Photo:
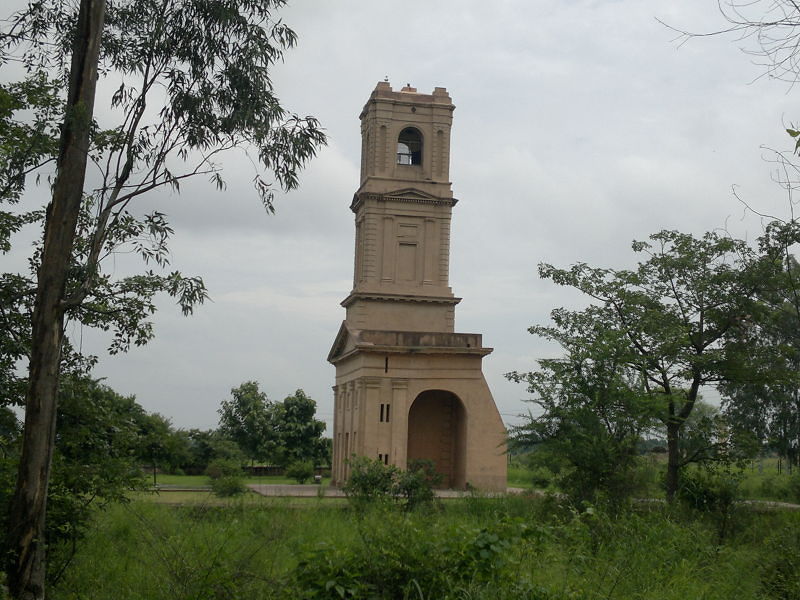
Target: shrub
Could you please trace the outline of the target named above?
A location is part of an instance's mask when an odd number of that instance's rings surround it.
[[[704,512],[718,512],[728,510],[738,498],[741,479],[741,475],[726,469],[715,469],[707,467],[692,470],[686,469],[682,475],[681,483],[678,494],[680,499],[687,505],[694,509]]]
[[[787,487],[788,496],[787,500],[794,502],[800,502],[800,473],[795,472],[789,479]]]
[[[506,579],[511,546],[526,534],[526,526],[517,521],[502,520],[488,527],[453,526],[434,522],[428,527],[420,527],[403,516],[380,514],[369,517],[361,525],[360,543],[356,547],[345,548],[323,544],[303,554],[290,579],[295,597],[304,598],[356,599],[455,598],[454,591],[469,587],[486,588]]]
[[[395,480],[393,486],[393,492],[395,496],[404,499],[406,509],[411,510],[420,506],[432,504],[435,499],[434,487],[440,485],[443,476],[435,470],[433,461],[424,459],[418,459],[411,462],[407,471],[398,471],[395,475]]]
[[[740,487],[742,479],[742,472],[734,472],[729,467],[717,468],[708,466],[692,470],[686,468],[683,473],[678,491],[678,498],[685,505],[700,512],[708,515],[715,521],[720,542],[725,539],[729,532],[737,502],[740,496]]]
[[[546,466],[536,466],[531,472],[531,481],[534,488],[545,489],[549,487],[555,478],[555,474]]]
[[[349,478],[343,487],[343,491],[356,508],[362,508],[367,505],[391,499],[394,479],[397,468],[391,465],[385,465],[378,459],[372,459],[362,456],[355,456],[349,461],[350,471]]]
[[[210,463],[206,469],[206,473],[210,480],[212,492],[219,497],[230,497],[242,494],[246,491],[241,466],[237,461],[232,460],[218,459]]]
[[[311,460],[305,461],[296,461],[288,466],[285,472],[286,476],[297,481],[298,484],[302,484],[307,481],[313,478],[314,474],[314,466]]]
[[[241,466],[237,461],[226,459],[218,459],[211,462],[206,469],[206,475],[213,480],[225,477],[242,477],[242,470]]]
[[[797,550],[800,546],[800,526],[796,523],[783,527],[779,527],[775,533],[765,541],[761,562],[760,576],[762,588],[766,593],[765,598],[786,599],[786,600],[800,598],[800,554]]]
[[[243,494],[247,489],[241,476],[232,476],[228,475],[211,480],[211,487],[214,494],[220,497],[231,497]]]
[[[358,511],[368,506],[394,500],[401,501],[406,509],[410,510],[420,506],[432,503],[435,498],[433,487],[441,483],[441,475],[435,470],[433,461],[421,460],[412,461],[409,469],[405,472],[392,465],[385,465],[379,460],[361,456],[353,458],[350,462],[350,475],[343,489],[348,498]]]

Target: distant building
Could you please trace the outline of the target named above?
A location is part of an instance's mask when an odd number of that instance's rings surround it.
[[[362,455],[404,468],[414,459],[433,459],[446,487],[464,489],[468,484],[485,491],[506,489],[505,429],[482,372],[482,358],[493,350],[482,346],[481,334],[454,333],[455,306],[459,302],[449,286],[450,215],[455,204],[449,179],[450,134],[454,107],[445,88],[435,88],[432,94],[421,94],[409,85],[397,93],[388,82],[379,82],[360,115],[362,137],[361,182],[351,204],[356,226],[354,288],[343,302],[347,314],[327,359],[336,367],[333,462],[333,483],[340,486],[348,479],[348,457]]]

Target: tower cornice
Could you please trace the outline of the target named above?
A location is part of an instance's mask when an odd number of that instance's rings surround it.
[[[357,192],[354,196],[349,208],[355,213],[367,201],[372,200],[378,202],[394,202],[427,205],[452,207],[457,204],[458,199],[453,197],[441,197],[433,196],[412,188],[395,192],[386,193],[364,192]]]
[[[392,302],[407,302],[444,304],[454,306],[461,302],[462,298],[449,296],[427,296],[416,294],[400,294],[353,291],[341,302],[341,306],[348,307],[358,300],[370,300]]]

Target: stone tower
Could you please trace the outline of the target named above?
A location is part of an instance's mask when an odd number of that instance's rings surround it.
[[[506,490],[505,429],[481,370],[482,358],[493,350],[482,346],[481,334],[454,333],[455,307],[459,302],[449,286],[449,256],[451,212],[456,203],[449,179],[450,135],[454,106],[446,89],[437,87],[432,94],[421,94],[409,86],[394,92],[388,82],[379,82],[360,114],[362,139],[361,180],[350,207],[355,215],[355,254],[353,290],[342,303],[347,313],[327,359],[336,367],[334,412],[333,483],[341,486],[348,477],[348,457],[362,455],[404,468],[415,458],[431,459],[443,477],[443,487],[464,489],[468,484],[484,490]]]

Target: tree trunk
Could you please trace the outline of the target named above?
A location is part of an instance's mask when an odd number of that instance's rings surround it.
[[[8,546],[11,553],[8,568],[8,584],[13,597],[22,600],[41,600],[45,594],[45,558],[46,542],[44,537],[47,494],[55,435],[58,382],[64,326],[63,297],[83,191],[97,74],[99,51],[105,11],[105,0],[81,0],[77,31],[73,51],[66,113],[61,135],[56,181],[51,202],[47,209],[42,260],[38,273],[38,286],[32,321],[32,334],[24,431],[18,475],[9,517]]]
[[[668,502],[672,503],[678,490],[679,480],[680,459],[678,441],[679,443],[679,424],[671,421],[667,423],[667,455],[668,457],[666,479],[666,497]]]

